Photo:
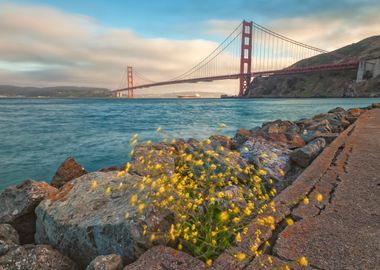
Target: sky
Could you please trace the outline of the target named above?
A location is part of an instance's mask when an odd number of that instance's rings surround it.
[[[109,0],[86,1],[72,0],[12,0],[0,0],[0,84],[8,84],[24,86],[44,86],[69,85],[103,87],[114,89],[118,87],[125,67],[129,64],[147,77],[156,80],[163,80],[174,77],[185,71],[211,52],[243,19],[251,20],[284,35],[304,43],[326,50],[332,50],[357,41],[367,37],[380,34],[380,0],[292,0],[286,1],[274,0],[270,1],[256,0],[157,0],[153,1]],[[232,93],[237,87],[237,82],[218,83],[196,85],[198,90]],[[188,90],[195,85],[174,86],[176,90]],[[168,87],[157,91],[173,90]],[[146,90],[153,93],[158,90],[152,89]]]

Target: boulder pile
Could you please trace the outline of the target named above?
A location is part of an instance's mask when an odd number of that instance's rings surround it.
[[[244,173],[246,167],[267,172],[263,179],[274,183],[278,191],[289,185],[323,150],[330,143],[365,111],[364,109],[350,109],[336,108],[326,113],[317,115],[311,118],[294,121],[277,120],[249,130],[240,128],[233,138],[220,135],[212,135],[206,143],[191,139],[187,140],[179,139],[170,143],[150,143],[137,146],[130,164],[129,173],[121,174],[117,171],[117,167],[111,167],[100,171],[89,173],[72,158],[66,159],[58,169],[50,185],[48,183],[28,180],[18,185],[10,187],[0,193],[0,269],[98,269],[119,270],[126,266],[124,270],[145,269],[205,269],[204,263],[183,252],[167,247],[165,242],[148,239],[144,227],[155,228],[159,231],[167,231],[173,220],[172,214],[147,205],[138,210],[130,205],[134,197],[144,191],[136,189],[135,183],[148,175],[157,178],[171,175],[176,172],[180,155],[205,152],[218,149],[218,155],[211,161],[219,171],[225,168],[236,171],[237,179],[243,180],[250,176]],[[142,160],[148,156],[152,166],[147,166]],[[374,103],[373,108],[378,108],[380,105]],[[232,185],[231,194],[235,191]]]

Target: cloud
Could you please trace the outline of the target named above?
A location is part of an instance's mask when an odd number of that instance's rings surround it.
[[[207,21],[203,23],[203,27],[206,34],[211,35],[212,35],[223,38],[227,37],[236,27],[240,25],[241,21],[235,20],[217,20],[213,19]]]
[[[147,38],[137,34],[131,30],[103,26],[91,17],[69,13],[51,7],[31,5],[16,5],[8,3],[0,4],[0,84],[8,84],[42,86],[49,85],[71,85],[105,87],[114,89],[119,86],[122,73],[126,66],[130,65],[152,80],[159,81],[175,77],[194,65],[216,48],[217,43],[203,39],[178,40],[163,38]],[[304,16],[280,18],[263,25],[279,33],[305,43],[328,50],[332,50],[372,35],[379,34],[380,22],[377,18],[380,13],[380,5],[351,5],[346,0],[348,8],[344,8],[339,12],[335,9],[318,11],[318,14],[309,14]],[[241,22],[236,20],[213,20],[193,22],[192,28],[196,31],[221,39],[227,36]],[[189,84],[150,89],[140,91],[155,92],[169,90],[190,90],[223,91],[231,94],[237,91],[237,81],[222,81],[209,84]]]
[[[2,39],[0,46],[0,83],[41,86],[62,84],[69,85],[81,85],[116,88],[119,84],[122,73],[127,65],[131,65],[137,70],[143,71],[146,76],[154,80],[164,80],[178,75],[194,65],[203,57],[207,56],[218,44],[214,42],[200,39],[188,40],[173,40],[161,38],[145,38],[128,29],[107,28],[99,24],[92,18],[80,15],[66,13],[50,7],[34,6],[21,6],[10,4],[0,4],[0,35]]]

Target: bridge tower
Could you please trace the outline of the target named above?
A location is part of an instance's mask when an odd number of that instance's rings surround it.
[[[127,69],[127,76],[128,98],[132,98],[134,97],[133,93],[133,89],[130,88],[133,88],[133,70],[131,66],[128,66]]]
[[[251,73],[252,51],[252,41],[253,23],[252,21],[248,22],[244,20],[242,24],[242,33],[240,67],[240,76],[239,81],[240,79],[239,97],[245,96],[248,88],[251,81]]]

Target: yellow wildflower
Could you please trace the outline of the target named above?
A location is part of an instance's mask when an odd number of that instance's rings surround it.
[[[323,195],[318,192],[317,194],[316,192],[315,198],[317,202],[322,202],[323,200]]]
[[[142,212],[145,207],[145,204],[144,203],[140,203],[138,206],[138,209],[137,207],[138,212]]]
[[[137,195],[135,194],[131,196],[130,200],[130,204],[133,206],[136,204],[137,200]]]
[[[91,189],[97,189],[98,185],[98,184],[96,180],[93,180],[91,184]]]
[[[309,201],[308,197],[306,197],[303,199],[303,203],[306,205],[310,204],[309,203]]]
[[[290,218],[286,218],[286,221],[289,226],[293,225],[294,223],[293,219]]]
[[[303,256],[298,259],[298,264],[305,267],[308,266],[308,261],[306,257]]]
[[[235,258],[240,261],[244,260],[246,258],[246,254],[242,252],[235,254]]]
[[[240,233],[237,233],[235,238],[236,242],[241,242],[241,237]]]
[[[224,222],[228,220],[229,218],[229,214],[225,211],[224,211],[220,213],[219,217],[220,221]]]

